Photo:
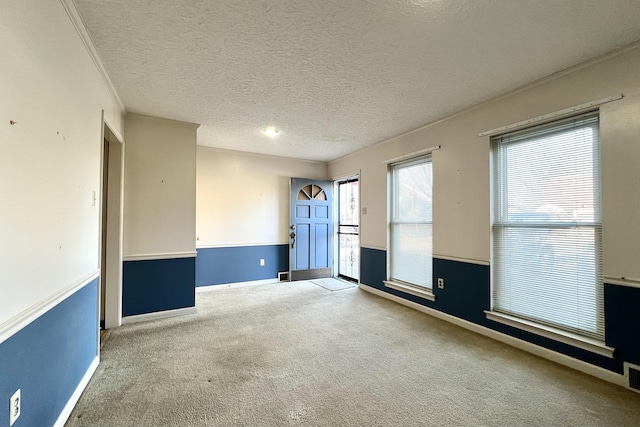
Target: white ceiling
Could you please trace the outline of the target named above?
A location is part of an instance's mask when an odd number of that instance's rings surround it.
[[[384,1],[344,0],[74,0],[99,54],[128,111],[200,124],[198,144],[236,150],[323,161],[331,160],[437,120],[561,70],[640,39],[640,0],[406,0]],[[267,126],[276,126],[282,133],[272,140],[259,132]]]

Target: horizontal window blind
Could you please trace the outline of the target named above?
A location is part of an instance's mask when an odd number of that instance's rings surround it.
[[[492,138],[494,186],[493,251],[492,273],[493,277],[493,310],[520,317],[604,341],[602,242],[598,118],[597,112],[583,115],[545,125]]]
[[[407,283],[431,289],[432,285],[432,165],[429,156],[391,165],[390,220],[390,237],[389,241],[390,267],[390,280]]]

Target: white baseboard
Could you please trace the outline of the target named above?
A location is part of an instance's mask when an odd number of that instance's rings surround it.
[[[122,318],[122,324],[129,324],[141,322],[161,319],[179,316],[195,314],[197,313],[196,307],[187,307],[185,308],[175,309],[137,315],[127,316]]]
[[[99,358],[100,357],[96,356],[89,367],[85,374],[66,404],[53,426],[54,427],[64,427],[64,426],[81,395],[85,389],[96,370],[99,364]]]
[[[269,284],[275,284],[279,283],[277,278],[272,279],[267,279],[252,281],[241,282],[222,284],[196,287],[196,293],[206,292],[218,290],[223,289],[243,287],[264,285]]]
[[[464,328],[488,337],[565,366],[598,378],[621,386],[626,387],[627,382],[624,376],[614,372],[569,356],[548,349],[474,323],[404,299],[364,284],[360,283],[359,287],[364,290],[371,293],[393,301]]]

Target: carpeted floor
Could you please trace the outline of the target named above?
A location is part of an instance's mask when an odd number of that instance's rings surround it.
[[[229,288],[196,294],[198,314],[125,326],[110,332],[102,348],[100,365],[65,426],[112,427],[266,426],[640,426],[640,395],[534,356],[355,288],[333,292],[305,281],[242,288]]]

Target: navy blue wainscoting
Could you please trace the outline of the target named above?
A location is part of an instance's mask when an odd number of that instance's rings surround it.
[[[605,327],[606,345],[616,348],[615,355],[622,361],[626,361],[640,366],[640,288],[636,288],[625,286],[614,285],[605,283],[604,291],[605,293]]]
[[[543,337],[539,335],[506,325],[500,323],[487,320],[488,327],[504,334],[529,342],[556,352],[561,353],[574,358],[618,373],[622,373],[622,361],[617,358],[612,359],[557,341]]]
[[[385,287],[383,282],[386,278],[386,251],[362,247],[361,252],[361,283],[376,288],[393,295],[468,321],[577,359],[619,373],[623,372],[623,360],[640,365],[640,345],[638,345],[640,333],[640,289],[605,284],[605,306],[606,344],[616,349],[614,359],[609,358],[522,330],[487,319],[484,311],[490,309],[490,266],[433,258],[433,281],[437,284],[437,278],[443,278],[445,282],[444,289],[432,288],[437,300],[433,302],[397,290]]]
[[[372,287],[383,290],[387,290],[387,289],[382,281],[387,280],[387,274],[386,267],[387,263],[386,254],[387,254],[386,250],[374,249],[373,248],[361,247],[360,258],[361,269],[360,274],[360,283]]]
[[[490,266],[433,258],[434,284],[439,276],[445,280],[444,290],[434,287],[433,291],[436,296],[436,301],[432,303],[428,301],[424,303],[418,302],[454,316],[497,331],[505,334],[569,356],[616,372],[621,372],[622,366],[621,362],[584,350],[516,328],[493,321],[487,319],[484,311],[491,308],[490,281]]]
[[[125,261],[123,267],[123,316],[130,316],[191,307],[195,307],[195,257],[162,259],[131,261]]]
[[[97,356],[98,310],[98,278],[83,287],[0,344],[0,425],[9,425],[9,399],[17,389],[21,389],[21,415],[14,426],[49,426],[53,425],[76,389],[93,361]]]
[[[484,265],[434,258],[433,263],[433,292],[436,296],[436,301],[432,303],[434,308],[451,315],[482,325],[486,325],[486,316],[484,311],[490,309],[490,269],[489,265]],[[436,288],[437,278],[444,278],[444,289]]]
[[[438,276],[445,279],[445,290],[434,287],[433,291],[436,296],[436,301],[434,302],[400,291],[386,287],[383,282],[387,277],[386,267],[387,263],[387,251],[361,247],[361,283],[379,289],[396,296],[452,315],[475,323],[484,324],[486,317],[483,310],[488,310],[490,306],[489,283],[489,266],[433,258],[434,283]]]
[[[287,243],[277,245],[266,245],[208,248],[198,248],[196,262],[196,286],[204,286],[278,278],[278,272],[285,272],[289,270],[289,252]],[[265,259],[265,265],[260,267],[260,259]]]

